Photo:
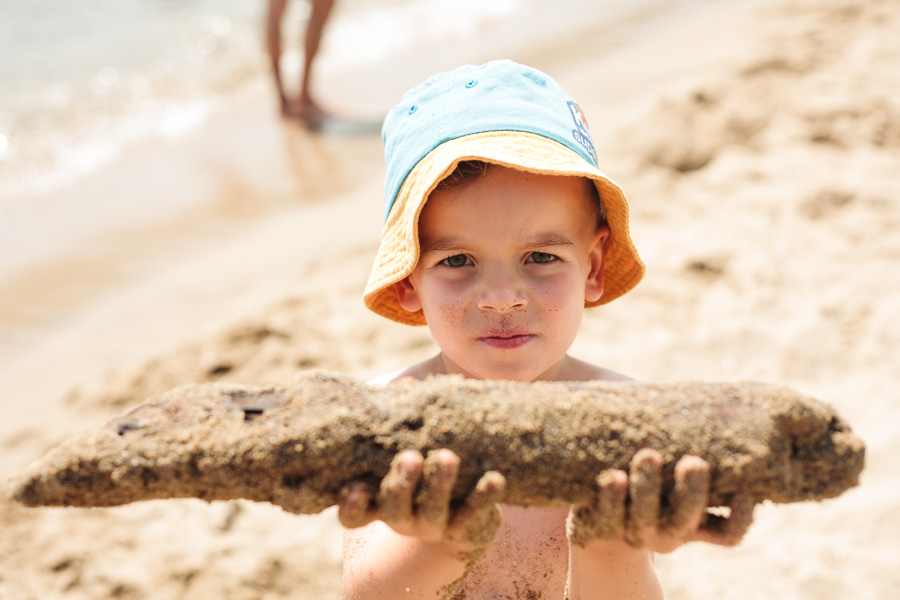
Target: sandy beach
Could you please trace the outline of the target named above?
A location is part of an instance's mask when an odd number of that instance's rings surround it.
[[[153,501],[112,509],[26,509],[6,499],[7,479],[66,437],[95,427],[152,394],[186,383],[228,381],[257,385],[286,381],[301,369],[324,368],[366,379],[434,353],[427,329],[399,326],[367,312],[360,299],[380,233],[383,166],[380,137],[371,124],[409,87],[435,71],[504,56],[546,70],[580,101],[590,120],[602,170],[624,187],[631,203],[632,233],[649,271],[633,293],[588,313],[571,354],[646,381],[764,381],[785,384],[831,403],[868,445],[861,486],[829,502],[759,506],[749,536],[733,550],[694,543],[656,560],[668,598],[886,599],[900,597],[900,483],[892,456],[900,452],[900,400],[890,381],[900,369],[900,197],[900,69],[900,6],[889,0],[743,1],[660,4],[582,36],[528,43],[502,36],[319,82],[323,100],[363,120],[363,132],[314,133],[276,116],[269,86],[253,87],[190,136],[136,145],[110,166],[52,191],[3,203],[0,254],[0,390],[4,396],[0,449],[0,599],[271,599],[340,598],[341,531],[332,509],[306,518],[250,502]]]

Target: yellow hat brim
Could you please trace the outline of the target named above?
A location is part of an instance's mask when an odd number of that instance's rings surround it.
[[[619,186],[569,148],[551,139],[531,133],[508,131],[498,131],[473,134],[444,142],[420,160],[405,179],[384,225],[381,243],[364,294],[365,305],[374,312],[397,322],[412,325],[426,325],[423,311],[409,312],[400,306],[394,285],[412,273],[419,259],[418,219],[425,202],[440,182],[454,171],[460,161],[478,160],[539,174],[586,177],[594,181],[600,195],[610,232],[604,251],[604,292],[598,301],[584,304],[589,307],[607,303],[629,291],[642,279],[645,268],[630,237],[627,199]]]

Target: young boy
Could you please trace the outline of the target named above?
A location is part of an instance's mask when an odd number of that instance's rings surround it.
[[[642,278],[644,267],[629,236],[627,202],[621,189],[597,169],[596,155],[582,110],[552,79],[540,72],[506,60],[440,73],[407,93],[386,117],[383,130],[387,164],[386,219],[381,246],[364,296],[368,308],[400,323],[428,326],[440,349],[438,355],[376,381],[386,385],[402,385],[403,379],[453,373],[477,379],[544,380],[621,380],[627,377],[568,356],[585,308],[606,303],[627,292]],[[348,485],[338,511],[345,531],[343,597],[357,599],[390,598],[661,598],[662,592],[653,567],[652,551],[670,551],[692,538],[725,545],[737,543],[749,525],[752,503],[737,495],[728,520],[706,515],[706,500],[710,467],[700,457],[683,457],[675,467],[676,498],[671,507],[660,507],[661,457],[653,451],[640,451],[626,471],[598,473],[596,505],[557,509],[527,508],[494,504],[502,497],[504,482],[501,474],[488,472],[461,507],[448,501],[460,461],[450,450],[438,450],[425,457],[415,451],[400,452],[377,492],[361,484]],[[582,527],[599,513],[615,517],[613,530]]]

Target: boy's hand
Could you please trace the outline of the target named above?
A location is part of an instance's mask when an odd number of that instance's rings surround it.
[[[484,474],[473,490],[458,509],[451,508],[451,495],[459,470],[459,458],[450,449],[430,451],[426,459],[416,450],[402,451],[395,456],[389,472],[382,481],[377,495],[365,484],[357,482],[348,484],[342,493],[338,513],[341,523],[348,528],[360,527],[379,519],[401,535],[416,537],[426,542],[447,542],[467,552],[482,551],[490,544],[500,524],[500,511],[497,505],[505,489],[505,479],[500,473],[491,471]]]
[[[726,518],[706,512],[710,482],[709,464],[698,456],[683,456],[675,466],[675,488],[671,499],[672,505],[667,517],[661,517],[662,459],[659,452],[647,449],[638,452],[630,463],[630,477],[625,471],[613,469],[601,473],[597,480],[599,490],[595,506],[572,506],[567,525],[567,532],[571,542],[580,546],[596,540],[623,540],[633,547],[664,553],[671,552],[686,542],[698,540],[724,546],[734,546],[741,540],[751,524],[754,501],[749,495],[736,494],[731,502],[730,515]]]

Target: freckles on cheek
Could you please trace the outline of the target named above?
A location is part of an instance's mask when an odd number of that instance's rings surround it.
[[[438,320],[446,327],[458,328],[465,324],[466,303],[462,293],[458,286],[445,282],[441,282],[434,286],[430,298],[430,305],[432,309],[433,317]]]
[[[539,295],[542,300],[542,309],[547,312],[556,312],[565,309],[568,305],[574,301],[569,297],[574,295],[567,292],[567,288],[561,285],[544,288]]]
[[[447,301],[439,303],[438,307],[441,321],[447,326],[455,328],[461,327],[464,323],[464,314],[463,303],[460,301]]]

